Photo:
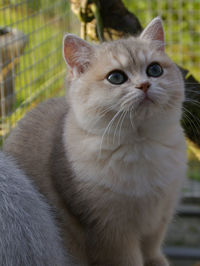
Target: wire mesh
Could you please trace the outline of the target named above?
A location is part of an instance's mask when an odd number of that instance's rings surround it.
[[[39,102],[54,95],[58,96],[64,93],[64,78],[66,69],[62,55],[62,49],[61,49],[63,34],[66,32],[77,32],[80,26],[78,22],[70,11],[68,0],[59,0],[55,1],[51,0],[23,0],[1,0],[0,3],[0,105],[0,141],[2,142],[10,130],[25,113]]]
[[[63,79],[65,68],[61,54],[61,45],[63,33],[67,31],[71,32],[78,31],[79,23],[75,19],[70,11],[68,0],[60,0],[56,1],[50,0],[1,0],[0,5],[0,93],[1,104],[0,117],[1,121],[0,132],[0,140],[2,141],[10,130],[29,108],[33,106],[40,101],[46,98],[57,94],[63,92]],[[200,80],[199,67],[200,69],[200,22],[200,1],[196,0],[178,0],[174,1],[170,0],[145,0],[139,1],[123,0],[130,10],[136,14],[144,26],[154,17],[159,15],[163,18],[166,35],[167,51],[174,61],[184,67],[190,70],[193,75]]]
[[[142,23],[143,28],[150,22],[153,17],[159,16],[163,19],[166,38],[166,48],[167,52],[174,61],[178,64],[190,70],[195,77],[200,81],[200,74],[199,70],[200,66],[200,22],[200,0],[193,0],[189,1],[185,0],[162,0],[164,1],[156,0],[146,0],[138,1],[124,0],[125,3],[129,10],[136,14]]]

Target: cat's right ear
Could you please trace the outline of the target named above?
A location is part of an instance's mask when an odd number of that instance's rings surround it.
[[[156,17],[151,21],[143,31],[140,36],[140,39],[144,39],[154,41],[154,42],[157,47],[157,49],[163,52],[164,52],[165,43],[164,36],[164,31],[161,18],[160,17]]]
[[[63,41],[63,55],[66,62],[70,69],[73,76],[76,77],[80,76],[83,72],[84,73],[88,66],[89,66],[91,57],[93,53],[93,46],[88,43],[75,35],[71,34],[68,34],[64,36]]]

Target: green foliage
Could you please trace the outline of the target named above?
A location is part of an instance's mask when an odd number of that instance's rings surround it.
[[[200,181],[200,164],[199,160],[195,155],[189,148],[188,150],[188,171],[187,176],[192,179],[199,181]]]

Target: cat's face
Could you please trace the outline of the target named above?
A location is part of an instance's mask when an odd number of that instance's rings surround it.
[[[164,37],[162,25],[160,19],[156,18],[149,24],[140,37],[136,38],[121,39],[117,41],[105,43],[97,46],[91,45],[72,35],[67,35],[64,41],[64,56],[71,69],[71,84],[69,92],[70,104],[73,109],[77,119],[81,126],[88,130],[103,129],[111,122],[116,128],[117,123],[122,127],[133,129],[145,123],[156,119],[160,120],[167,119],[168,115],[174,113],[174,119],[180,119],[181,109],[181,105],[184,98],[184,88],[181,74],[175,65],[164,52]],[[122,120],[124,124],[121,126]]]

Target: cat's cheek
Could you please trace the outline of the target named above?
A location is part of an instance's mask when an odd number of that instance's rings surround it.
[[[98,88],[95,88],[94,92],[91,96],[94,106],[103,107],[109,107],[113,110],[118,110],[119,106],[120,99],[123,97],[124,93],[120,88],[113,85],[114,86],[110,86],[106,83],[108,82],[102,82],[101,86],[98,86]]]
[[[161,89],[158,90],[160,91],[153,90],[155,91],[149,91],[148,95],[151,100],[152,98],[153,105],[152,103],[152,108],[156,107],[159,108],[164,106],[169,100],[169,96],[165,90]]]

